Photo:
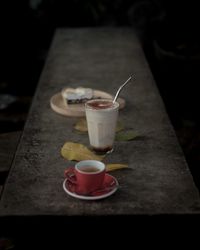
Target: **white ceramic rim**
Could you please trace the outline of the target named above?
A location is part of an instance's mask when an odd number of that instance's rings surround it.
[[[102,172],[105,170],[105,164],[103,162],[95,160],[85,160],[78,162],[75,166],[76,171],[77,171],[82,174],[90,175],[94,175]],[[99,171],[94,172],[90,172],[80,171],[82,170],[78,168],[80,167],[81,168],[83,166],[91,166],[95,167],[99,169]]]

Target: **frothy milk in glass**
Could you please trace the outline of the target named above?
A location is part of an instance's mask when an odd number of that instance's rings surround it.
[[[86,112],[86,117],[88,129],[89,139],[91,147],[97,152],[102,153],[111,152],[113,149],[113,143],[114,143],[116,127],[118,115],[119,105],[117,102],[113,103],[112,100],[106,99],[96,99],[94,100],[89,101],[85,104]]]

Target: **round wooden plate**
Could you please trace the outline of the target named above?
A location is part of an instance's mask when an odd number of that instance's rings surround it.
[[[74,104],[66,105],[64,102],[64,101],[60,91],[59,93],[58,93],[51,97],[50,101],[50,105],[53,110],[58,113],[62,115],[69,116],[80,117],[85,116],[85,109],[84,104]],[[98,98],[99,97],[107,99],[113,99],[113,96],[106,92],[105,92],[98,90],[94,90],[94,97]],[[124,108],[125,104],[125,100],[121,98],[118,98],[117,100],[120,106],[119,107],[120,109]]]

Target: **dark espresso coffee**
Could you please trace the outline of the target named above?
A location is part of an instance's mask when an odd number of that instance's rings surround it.
[[[97,167],[93,166],[82,166],[80,169],[80,171],[89,173],[92,172],[98,172],[99,170]]]
[[[95,101],[88,104],[88,106],[94,109],[104,109],[111,108],[113,105],[113,103],[109,101],[107,101],[103,100],[105,101],[101,100],[103,101],[97,100],[99,101]]]

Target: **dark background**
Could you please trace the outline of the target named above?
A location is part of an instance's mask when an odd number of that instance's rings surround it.
[[[198,188],[200,187],[200,132],[199,123],[200,119],[198,89],[200,82],[200,13],[196,1],[138,0],[58,0],[0,0],[0,133],[22,130],[26,119],[27,115],[48,51],[56,27],[117,26],[131,26],[136,30],[141,40],[143,48],[173,125]]]

